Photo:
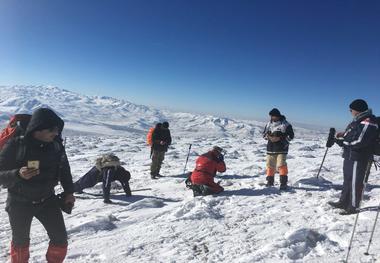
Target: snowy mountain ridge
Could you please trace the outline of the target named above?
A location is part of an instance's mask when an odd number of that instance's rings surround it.
[[[143,134],[157,122],[168,120],[171,126],[171,129],[175,130],[177,135],[193,133],[195,137],[214,136],[218,137],[222,136],[245,137],[260,133],[265,123],[257,121],[251,121],[235,120],[228,118],[188,113],[174,112],[166,110],[160,110],[141,105],[137,105],[122,99],[118,99],[107,96],[88,96],[79,94],[52,86],[0,86],[0,125],[4,126],[5,122],[9,120],[9,117],[15,113],[30,113],[34,110],[40,107],[49,107],[53,109],[64,119],[66,123],[65,127],[69,130],[91,133],[95,131],[102,134],[123,135],[127,133]],[[304,131],[303,134],[318,134],[321,132],[298,128]]]

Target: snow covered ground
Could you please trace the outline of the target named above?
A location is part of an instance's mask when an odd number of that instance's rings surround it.
[[[102,202],[100,185],[85,191],[89,194],[77,195],[76,207],[71,215],[64,214],[69,235],[69,250],[66,262],[236,262],[339,262],[344,258],[354,221],[355,216],[342,216],[325,203],[339,197],[339,190],[342,180],[342,160],[339,147],[334,146],[329,151],[319,180],[314,179],[325,151],[325,133],[295,127],[296,138],[291,144],[288,163],[291,189],[282,193],[278,189],[278,176],[276,176],[276,187],[265,188],[265,142],[260,135],[263,123],[251,121],[241,121],[218,117],[161,111],[106,97],[100,98],[89,97],[50,87],[0,87],[0,118],[4,123],[11,111],[26,112],[42,105],[48,105],[57,110],[67,122],[67,151],[75,181],[89,170],[100,153],[114,152],[123,160],[125,168],[131,172],[132,197],[126,198],[116,183],[111,193],[115,204],[107,205]],[[226,156],[227,171],[217,177],[226,191],[220,195],[194,198],[191,192],[185,188],[183,171],[190,142],[192,146],[187,171],[193,170],[196,157],[215,145],[223,146],[228,152]],[[380,173],[373,168],[367,187],[349,262],[377,262],[380,258],[380,229],[376,230],[369,257],[364,255],[380,199]],[[146,131],[154,122],[165,119],[169,120],[174,141],[167,154],[162,170],[163,178],[151,181],[149,173],[149,149],[145,144]],[[43,262],[49,239],[38,221],[33,221],[31,235],[31,262]],[[0,193],[0,262],[7,262],[11,232],[7,215],[3,208],[6,198],[6,190],[2,189]],[[49,92],[53,92],[56,96],[49,96]]]

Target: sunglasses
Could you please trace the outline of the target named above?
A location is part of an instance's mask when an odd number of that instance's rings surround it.
[[[51,127],[53,128],[48,128],[47,130],[52,133],[58,133],[59,132],[59,128],[57,127]]]

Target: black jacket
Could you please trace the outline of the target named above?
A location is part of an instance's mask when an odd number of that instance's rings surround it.
[[[28,126],[25,137],[17,137],[12,139],[8,142],[0,153],[0,184],[8,188],[9,198],[20,201],[38,201],[48,198],[54,194],[54,188],[60,181],[63,188],[66,193],[74,193],[71,171],[65,151],[60,138],[58,138],[53,142],[48,143],[39,141],[33,138],[32,133],[41,128],[57,126],[61,132],[63,128],[63,122],[53,111],[46,109],[40,109],[35,112]],[[27,165],[27,160],[38,160],[40,163],[40,173],[29,180],[22,179],[19,175],[20,168]]]
[[[153,133],[152,136],[152,142],[153,142],[152,146],[153,150],[159,151],[161,152],[165,152],[169,149],[168,148],[172,141],[170,130],[166,128],[156,128]],[[166,143],[163,145],[161,145],[160,142],[163,141]]]
[[[287,154],[288,152],[289,145],[289,141],[293,139],[294,137],[294,132],[291,124],[289,124],[286,120],[285,116],[281,116],[280,120],[275,122],[271,121],[265,126],[263,134],[263,135],[266,139],[268,135],[279,137],[281,138],[280,141],[276,142],[272,142],[268,139],[267,148],[267,154]]]
[[[356,116],[352,122],[348,125],[343,136],[343,158],[355,161],[363,161],[368,160],[372,157],[373,149],[377,135],[377,131],[378,127],[376,121],[376,117],[373,115],[371,110],[368,110]]]

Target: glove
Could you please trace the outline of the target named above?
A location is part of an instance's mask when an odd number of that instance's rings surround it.
[[[341,147],[343,147],[344,143],[344,140],[340,139],[334,138],[334,142],[340,146]]]
[[[336,132],[335,128],[330,128],[330,129],[327,142],[326,143],[326,147],[329,148],[333,146],[335,142],[335,136]]]
[[[56,196],[56,197],[58,201],[59,206],[62,211],[68,214],[71,214],[74,204],[75,203],[67,202],[66,201],[66,196],[67,194],[63,192],[57,195]]]
[[[337,140],[333,137],[334,138],[329,138],[326,144],[326,147],[329,148],[333,146],[336,141]]]

